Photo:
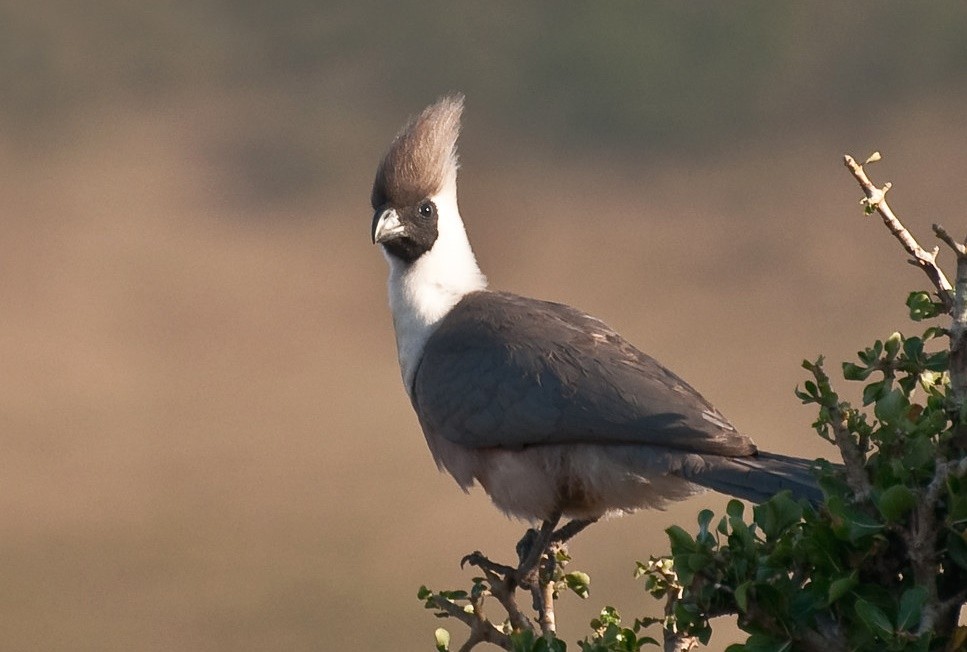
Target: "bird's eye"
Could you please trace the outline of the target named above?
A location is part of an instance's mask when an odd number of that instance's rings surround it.
[[[434,207],[432,202],[424,202],[419,206],[418,210],[420,215],[425,218],[429,218],[433,216],[434,211]]]

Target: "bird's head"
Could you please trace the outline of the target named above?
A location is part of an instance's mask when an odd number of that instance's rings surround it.
[[[372,238],[374,243],[382,245],[387,254],[406,263],[412,263],[432,249],[442,231],[453,226],[450,222],[457,222],[462,230],[456,203],[457,142],[464,99],[459,93],[441,98],[409,122],[396,137],[377,169],[371,197],[374,214],[372,225]]]
[[[441,98],[409,122],[396,137],[378,167],[371,197],[373,210],[372,241],[380,245],[389,264],[389,295],[404,382],[409,389],[426,340],[446,314],[467,294],[485,289],[488,282],[477,265],[457,205],[456,175],[458,165],[456,147],[463,107],[463,95],[455,94]]]

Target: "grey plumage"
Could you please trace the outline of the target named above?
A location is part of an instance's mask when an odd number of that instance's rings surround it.
[[[542,444],[583,443],[656,445],[686,452],[739,456],[755,453],[755,445],[737,430],[688,383],[630,344],[600,320],[565,305],[498,292],[485,291],[468,294],[448,313],[427,343],[413,384],[413,403],[425,426],[456,444],[473,448],[499,447],[512,448]]]
[[[488,290],[466,237],[456,200],[457,141],[463,96],[450,96],[423,110],[397,137],[379,166],[373,189],[373,242],[381,244],[390,267],[389,290],[403,379],[435,460],[466,489],[479,482],[499,508],[512,515],[555,522],[562,514],[590,521],[610,512],[661,506],[707,488],[758,502],[784,489],[814,501],[820,498],[809,461],[761,452],[689,384],[628,342],[603,322],[568,306]]]
[[[516,450],[551,445],[587,444],[606,448],[613,468],[633,479],[665,474],[730,495],[760,502],[784,489],[814,501],[820,498],[809,461],[758,452],[752,440],[741,434],[689,384],[631,344],[603,322],[566,305],[526,298],[503,292],[482,291],[468,294],[450,311],[427,342],[410,394],[424,431],[463,448]],[[564,500],[569,488],[561,486],[562,508]]]

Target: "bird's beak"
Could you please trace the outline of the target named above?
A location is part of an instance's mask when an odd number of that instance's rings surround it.
[[[385,242],[401,236],[404,232],[404,227],[396,210],[392,208],[387,208],[381,212],[377,212],[374,216],[372,235],[373,243],[377,244]]]

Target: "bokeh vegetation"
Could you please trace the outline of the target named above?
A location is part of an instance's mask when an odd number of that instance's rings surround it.
[[[69,2],[9,3],[0,8],[0,69],[0,117],[7,124],[45,129],[92,103],[115,101],[150,102],[163,95],[193,89],[269,89],[289,95],[291,104],[304,107],[290,116],[301,139],[319,133],[318,104],[342,105],[351,116],[391,115],[388,106],[418,106],[447,90],[462,90],[500,122],[542,140],[637,152],[659,148],[691,151],[724,145],[737,138],[779,133],[835,112],[871,111],[967,86],[967,7],[960,3],[939,3],[928,8],[899,1],[856,6],[842,3],[631,3],[535,2],[455,3],[438,0],[417,3],[292,1],[281,3],[170,0],[150,5],[102,0],[79,6]]]

